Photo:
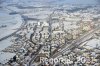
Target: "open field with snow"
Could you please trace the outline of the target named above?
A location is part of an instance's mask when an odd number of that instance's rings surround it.
[[[9,15],[9,14],[2,11],[0,11],[0,38],[2,38],[8,35],[9,35],[14,32],[20,27],[22,23],[21,16],[19,15]]]

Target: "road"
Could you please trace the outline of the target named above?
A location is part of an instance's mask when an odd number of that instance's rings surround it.
[[[30,35],[30,42],[31,42],[36,45],[36,43],[32,41],[32,39],[35,33],[36,33],[37,25],[35,25],[33,30],[35,31]]]
[[[67,55],[68,54],[73,51],[73,50],[79,46],[80,46],[80,44],[91,38],[96,31],[99,30],[100,26],[99,26],[94,29],[83,35],[79,38],[73,41],[72,42],[71,44],[63,46],[63,48],[61,48],[61,50],[53,55],[52,57],[51,55],[51,58],[55,58],[59,56],[60,55],[64,54],[66,52]],[[50,34],[49,36],[49,40],[51,37],[51,29],[52,21],[51,23],[52,15],[54,12],[54,10],[49,16],[48,20],[49,26],[49,30],[48,30]],[[37,55],[33,56],[33,57],[29,63],[29,66],[31,66],[32,62],[34,62],[35,58],[36,58],[39,52],[39,50],[37,54]],[[69,51],[67,52],[65,51]],[[40,50],[41,50],[41,49],[40,48]]]
[[[32,58],[29,63],[29,66],[31,66],[34,61],[37,57],[43,46],[40,45],[40,46],[33,57]]]
[[[51,19],[52,14],[54,14],[55,10],[48,16],[48,20],[47,18],[49,25],[49,29],[48,30],[50,34],[49,33],[49,38],[51,38],[51,31],[52,33],[51,28],[51,23],[52,25],[51,21],[52,17]],[[34,63],[34,61],[38,55],[42,47],[37,51],[36,55],[33,56],[29,63],[29,66],[33,65],[32,64],[33,61]]]
[[[81,45],[80,44],[91,38],[96,31],[100,29],[100,26],[97,27],[98,27],[92,30],[82,36],[79,38],[77,40],[73,41],[71,44],[65,46],[64,48],[62,48],[59,52],[55,53],[52,57],[52,58],[56,58],[57,56],[64,54],[66,52],[66,54],[68,54],[73,51],[74,49]],[[67,52],[66,51],[67,51]]]

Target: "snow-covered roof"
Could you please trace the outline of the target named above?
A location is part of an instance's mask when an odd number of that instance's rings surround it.
[[[49,24],[47,22],[43,22],[42,26],[49,26]]]
[[[60,33],[64,33],[64,31],[53,31],[54,34]]]

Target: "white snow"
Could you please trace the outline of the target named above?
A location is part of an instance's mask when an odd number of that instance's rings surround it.
[[[14,58],[12,57],[16,55],[13,53],[9,53],[5,52],[7,53],[1,52],[0,53],[0,63],[4,64],[8,62],[11,58]]]
[[[100,46],[100,40],[98,39],[91,39],[93,40],[89,40],[86,45],[85,48],[90,49],[96,48],[96,46],[97,44],[99,48]]]
[[[22,23],[21,16],[19,15],[10,15],[4,12],[0,11],[0,27],[3,25],[6,25],[6,27],[0,28],[0,39],[1,38],[6,36],[9,35],[17,30],[17,28],[19,28],[20,27]]]
[[[67,30],[72,29],[76,29],[80,27],[78,26],[77,25],[72,23],[73,22],[64,22],[64,29]]]
[[[28,11],[26,11],[28,12],[23,15],[30,17],[28,18],[35,18],[40,19],[44,19],[48,18],[49,14],[51,14],[51,12],[49,11],[43,11],[37,10],[32,12]]]
[[[8,39],[1,41],[0,42],[0,51],[4,49],[12,44],[11,39],[12,38],[8,38]]]

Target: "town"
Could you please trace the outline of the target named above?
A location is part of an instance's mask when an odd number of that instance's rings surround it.
[[[1,60],[0,61],[0,66],[100,66],[100,9],[100,5],[77,5],[65,4],[63,5],[59,5],[45,6],[35,7],[27,6],[29,7],[19,6],[10,6],[6,7],[9,11],[8,17],[6,18],[10,17],[9,15],[15,16],[13,17],[19,19],[20,18],[22,23],[21,23],[19,27],[13,28],[14,32],[12,32],[10,36],[9,33],[7,36],[1,37],[0,38],[0,44],[8,41],[4,41],[10,38],[10,43],[12,44],[8,46],[0,51],[0,59],[2,56],[6,57],[6,56],[2,54],[9,53],[13,55],[9,58],[5,58]],[[3,29],[9,26],[5,25],[0,25],[0,28]],[[1,7],[0,9],[6,10],[5,9],[5,7]],[[3,18],[1,15],[0,18]],[[21,17],[16,17],[19,16]]]

